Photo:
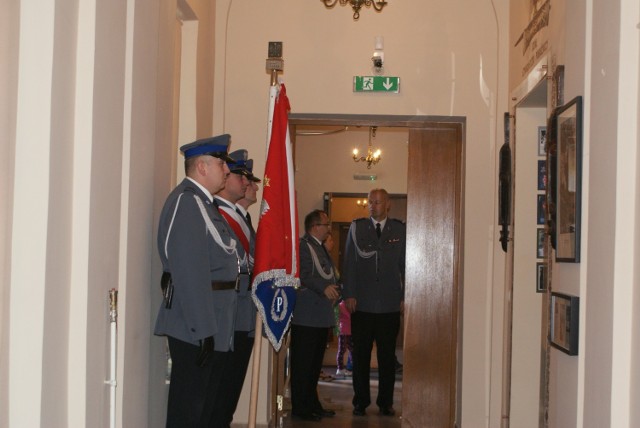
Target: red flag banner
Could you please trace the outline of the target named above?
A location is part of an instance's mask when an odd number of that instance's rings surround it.
[[[299,286],[298,223],[293,172],[293,161],[288,122],[289,103],[284,85],[272,87],[270,95],[273,108],[270,108],[270,133],[263,185],[263,198],[261,203],[259,223],[256,236],[255,261],[253,272],[252,296],[263,322],[266,334],[276,351],[280,349],[283,338],[288,329],[295,304],[295,289]]]

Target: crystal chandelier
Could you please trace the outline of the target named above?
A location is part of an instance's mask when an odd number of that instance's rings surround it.
[[[379,12],[388,4],[386,0],[322,0],[327,8],[331,8],[335,6],[338,2],[343,6],[350,4],[354,12],[353,17],[354,21],[359,19],[359,12],[363,5],[367,7],[373,6],[374,9]]]
[[[352,157],[355,162],[367,162],[367,169],[370,169],[372,165],[377,164],[381,159],[381,151],[378,149],[374,151],[372,145],[372,138],[375,138],[377,127],[374,126],[369,128],[369,140],[368,145],[367,152],[366,156],[358,157],[359,150],[354,148]]]

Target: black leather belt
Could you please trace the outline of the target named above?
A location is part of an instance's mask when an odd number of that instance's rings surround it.
[[[236,281],[211,281],[211,287],[213,291],[227,290],[236,289]]]

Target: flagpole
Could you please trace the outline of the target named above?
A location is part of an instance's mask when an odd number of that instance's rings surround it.
[[[253,351],[252,380],[251,387],[250,407],[248,426],[250,428],[255,428],[256,426],[257,404],[261,356],[262,334],[262,320],[260,316],[256,316],[255,337]]]
[[[253,350],[253,358],[251,388],[248,428],[255,428],[256,424],[258,393],[260,371],[262,338],[262,320],[261,316],[256,316],[255,335]],[[267,144],[267,151],[271,136],[272,123],[276,97],[277,93],[278,75],[278,71],[282,71],[283,67],[282,52],[282,43],[278,42],[269,42],[269,57],[266,62],[266,67],[271,73],[269,97],[269,102]]]

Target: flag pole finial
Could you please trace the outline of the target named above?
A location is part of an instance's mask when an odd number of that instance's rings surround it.
[[[277,80],[278,71],[283,71],[284,63],[282,56],[282,52],[283,42],[268,42],[268,57],[266,61],[266,69],[270,72],[271,76],[271,86],[276,86],[278,82]]]

